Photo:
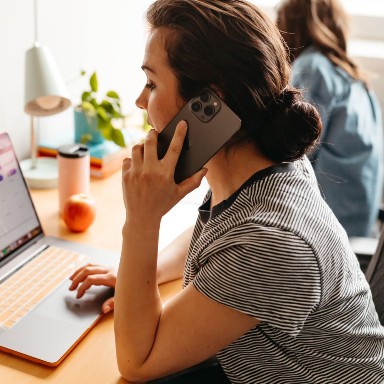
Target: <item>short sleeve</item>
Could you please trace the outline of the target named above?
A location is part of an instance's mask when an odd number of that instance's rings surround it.
[[[240,311],[269,324],[294,336],[299,333],[306,319],[319,303],[321,295],[320,275],[317,260],[311,249],[302,239],[291,233],[275,228],[261,227],[253,223],[249,223],[233,229],[224,236],[214,242],[204,251],[210,255],[193,280],[194,286],[205,295],[216,301]]]

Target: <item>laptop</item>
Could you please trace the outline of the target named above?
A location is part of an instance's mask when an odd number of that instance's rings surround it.
[[[80,299],[76,299],[76,293],[68,290],[70,283],[68,278],[80,265],[90,262],[117,266],[119,255],[114,252],[45,235],[43,230],[21,170],[8,133],[0,133],[0,350],[49,366],[57,366],[92,328],[102,316],[101,305],[107,298],[113,296],[113,289],[105,287],[93,287]]]

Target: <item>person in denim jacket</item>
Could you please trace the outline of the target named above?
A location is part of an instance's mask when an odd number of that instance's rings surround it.
[[[346,231],[349,236],[374,236],[374,225],[378,215],[383,188],[383,149],[382,118],[379,104],[363,73],[347,54],[348,16],[337,0],[286,0],[279,5],[277,23],[288,46],[292,62],[291,85],[302,88],[306,99],[316,106],[321,116],[323,127],[319,145],[310,156],[319,184],[325,199]]]

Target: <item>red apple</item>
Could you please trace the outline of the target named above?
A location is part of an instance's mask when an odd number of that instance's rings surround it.
[[[96,203],[93,197],[87,194],[76,194],[71,196],[65,204],[63,209],[62,216],[69,230],[73,232],[83,232],[91,225],[94,220],[96,213]]]

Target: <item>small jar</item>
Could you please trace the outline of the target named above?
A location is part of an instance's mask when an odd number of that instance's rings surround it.
[[[71,195],[83,193],[84,194],[89,194],[90,188],[90,157],[88,147],[81,144],[73,144],[69,145],[65,145],[58,148],[57,156],[58,160],[58,179],[59,201],[59,211],[61,216],[65,204]]]

